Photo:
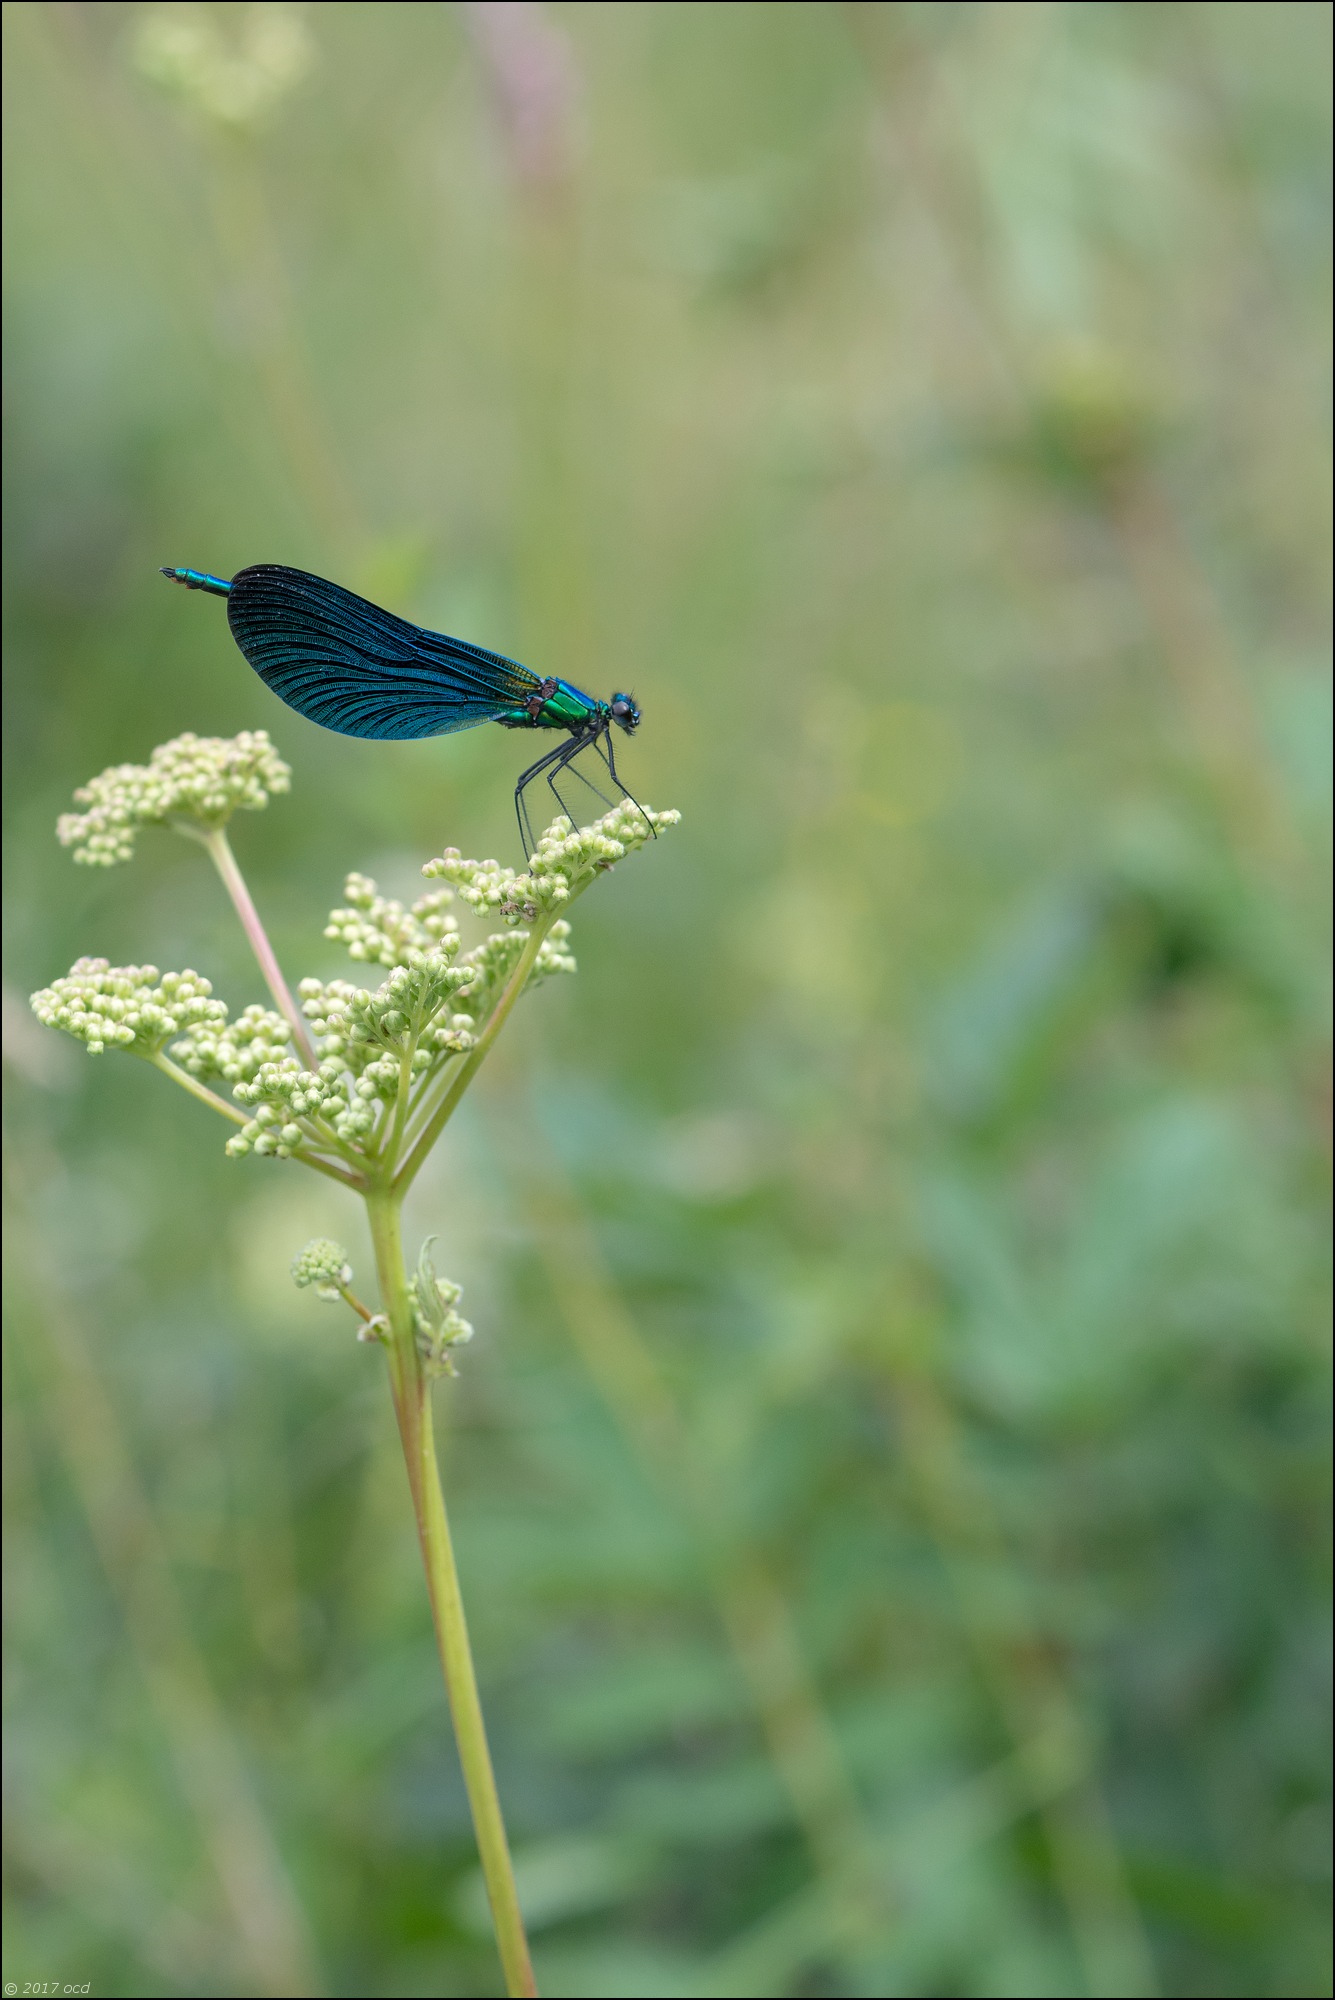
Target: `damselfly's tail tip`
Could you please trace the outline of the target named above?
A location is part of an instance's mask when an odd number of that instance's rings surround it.
[[[169,566],[160,566],[160,572],[169,579],[178,582],[188,589],[225,597],[229,595],[232,587],[229,580],[217,577],[209,573],[188,568]]]

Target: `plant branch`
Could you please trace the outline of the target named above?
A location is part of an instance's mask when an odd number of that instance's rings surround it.
[[[536,1995],[537,1988],[531,1964],[477,1686],[461,1592],[436,1458],[430,1406],[426,1399],[420,1433],[423,1518],[420,1526],[436,1631],[495,1930],[510,1995]]]
[[[409,1038],[400,1059],[400,1071],[391,1127],[384,1146],[384,1155],[388,1168],[392,1171],[405,1128],[409,1107],[412,1076],[412,1057],[417,1044],[415,1035]]]
[[[333,1152],[353,1166],[359,1165],[365,1156],[354,1144],[344,1141],[323,1115],[307,1111],[305,1121],[317,1135],[318,1142],[325,1150]]]
[[[546,915],[535,923],[516,965],[474,1046],[465,1057],[394,1180],[394,1190],[400,1194],[407,1189],[422,1166],[531,976],[542,944],[554,920],[554,916]]]
[[[445,1092],[437,1088],[445,1079],[445,1090],[449,1088],[461,1059],[457,1053],[448,1054],[439,1068],[429,1073],[419,1088],[415,1101],[411,1102],[402,1143],[413,1148],[433,1116]]]
[[[249,1123],[248,1116],[191,1076],[163,1052],[159,1051],[147,1059],[152,1065],[207,1106],[240,1127]],[[302,1149],[292,1155],[302,1163],[358,1191],[366,1185],[361,1176],[347,1171]]]
[[[244,1126],[248,1121],[247,1115],[201,1083],[169,1058],[161,1049],[146,1060],[207,1106],[239,1126]]]
[[[364,1191],[365,1182],[362,1177],[354,1173],[346,1171],[330,1162],[303,1150],[295,1151],[291,1156],[307,1166],[359,1192]]]
[[[201,837],[226,888],[257,959],[263,976],[277,1007],[292,1028],[295,1043],[305,1067],[314,1071],[318,1066],[308,1027],[287,984],[245,881],[230,847],[225,828],[217,827]]]
[[[356,1296],[346,1284],[340,1282],[337,1286],[340,1295],[344,1301],[365,1323],[369,1324],[379,1317]]]

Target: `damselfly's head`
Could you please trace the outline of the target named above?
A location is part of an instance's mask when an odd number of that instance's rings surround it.
[[[613,695],[610,705],[610,719],[625,732],[632,733],[638,726],[641,719],[641,712],[631,695],[619,691]]]

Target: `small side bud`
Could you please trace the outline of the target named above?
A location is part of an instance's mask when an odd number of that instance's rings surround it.
[[[329,1239],[316,1238],[310,1241],[294,1259],[291,1268],[293,1280],[298,1288],[314,1287],[318,1298],[329,1302],[339,1302],[351,1282],[353,1274],[351,1263],[343,1246]]]

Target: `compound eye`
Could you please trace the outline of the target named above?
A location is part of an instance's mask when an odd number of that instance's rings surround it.
[[[611,705],[611,714],[618,721],[623,721],[630,717],[634,714],[634,705],[626,696],[616,696]]]

